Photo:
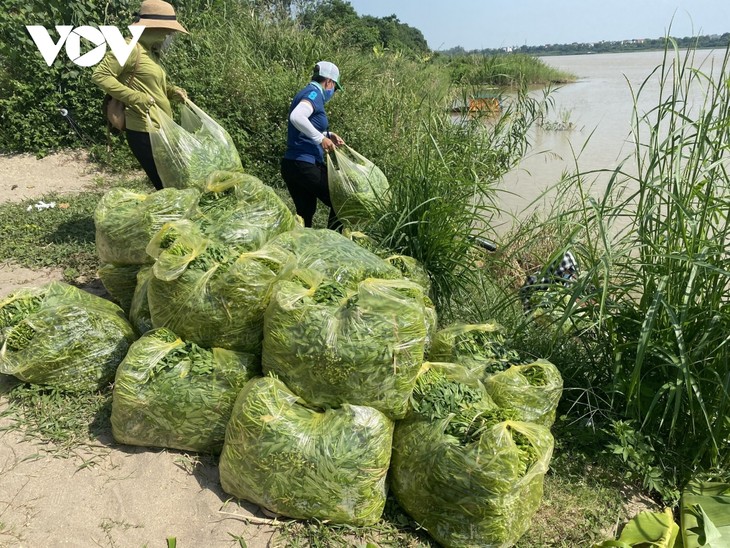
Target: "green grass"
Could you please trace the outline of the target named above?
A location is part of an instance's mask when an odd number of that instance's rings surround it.
[[[27,435],[42,442],[52,444],[55,450],[65,453],[77,446],[110,433],[111,392],[88,394],[68,394],[28,384],[18,384],[4,396],[8,403],[7,408],[2,415],[10,420],[10,428],[22,431]]]
[[[8,262],[31,269],[48,268],[59,268],[63,270],[64,280],[70,282],[84,282],[95,278],[99,262],[95,252],[95,232],[93,216],[97,204],[104,192],[111,187],[109,182],[101,184],[98,190],[69,195],[48,194],[39,199],[48,202],[56,202],[56,208],[37,210],[31,206],[39,201],[35,199],[15,204],[9,203],[0,205],[0,263]],[[144,191],[152,190],[151,186],[143,180],[118,182],[114,184]]]

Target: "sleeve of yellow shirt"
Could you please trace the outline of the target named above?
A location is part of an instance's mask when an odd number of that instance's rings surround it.
[[[137,56],[141,55],[139,48],[135,48],[133,54],[129,56],[124,66],[120,65],[116,58],[112,52],[108,52],[92,73],[92,81],[106,93],[128,105],[142,107],[146,105],[149,100],[146,94],[140,91],[132,89],[121,82],[128,80],[134,70],[135,65],[137,61]]]

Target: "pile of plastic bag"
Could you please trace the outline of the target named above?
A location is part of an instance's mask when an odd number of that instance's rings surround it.
[[[455,324],[438,331],[428,272],[412,258],[384,249],[364,233],[303,228],[273,190],[243,170],[228,135],[190,102],[179,126],[166,119],[152,136],[156,162],[167,188],[145,198],[125,190],[106,196],[97,210],[97,246],[105,285],[124,306],[139,338],[117,369],[112,408],[112,431],[118,442],[220,454],[220,479],[225,492],[287,517],[369,526],[381,519],[389,485],[403,509],[444,546],[507,546],[519,540],[539,505],[554,442],[549,431],[563,387],[558,370],[546,360],[521,361],[498,324]],[[350,227],[370,218],[388,194],[388,182],[378,168],[353,151],[337,151],[329,182],[335,210]]]

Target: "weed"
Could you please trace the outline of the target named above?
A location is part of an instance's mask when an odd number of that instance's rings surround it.
[[[109,432],[109,420],[111,409],[111,392],[106,392],[87,394],[71,394],[32,385],[22,384],[17,386],[6,395],[9,405],[3,414],[13,421],[13,427],[43,442],[56,444],[58,451],[66,452],[101,435]]]

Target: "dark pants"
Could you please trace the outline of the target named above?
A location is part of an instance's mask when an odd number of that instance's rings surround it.
[[[281,174],[286,184],[295,205],[296,213],[301,216],[304,221],[305,227],[311,227],[317,204],[318,199],[330,208],[328,220],[328,228],[335,230],[341,230],[342,226],[337,218],[331,203],[328,184],[327,169],[326,164],[313,164],[307,162],[283,159],[281,163]]]
[[[133,154],[138,161],[152,183],[157,190],[161,190],[163,186],[154,161],[149,133],[136,131],[126,129],[126,136],[128,144]]]

